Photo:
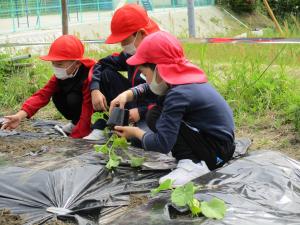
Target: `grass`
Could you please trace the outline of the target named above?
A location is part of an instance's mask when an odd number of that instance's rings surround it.
[[[276,116],[274,123],[274,127],[278,127],[283,123],[292,123],[299,132],[300,90],[299,80],[300,82],[299,66],[300,50],[298,46],[294,45],[287,46],[277,45],[250,45],[244,44],[232,45],[224,44],[208,45],[190,44],[186,43],[185,46],[186,53],[192,61],[205,71],[213,85],[218,89],[234,110],[237,125],[250,124],[262,117],[267,116],[270,112],[274,112]],[[277,58],[265,73],[262,72],[267,68],[278,54]]]
[[[252,149],[279,149],[294,158],[300,160],[300,154],[299,150],[300,144],[300,70],[299,62],[300,56],[300,49],[299,45],[288,45],[284,47],[283,45],[223,44],[210,44],[212,45],[184,43],[184,47],[186,53],[191,60],[206,72],[210,81],[224,97],[233,109],[237,130],[236,128],[237,137],[242,136],[250,137],[253,141]],[[263,73],[277,55],[278,56],[269,68]]]

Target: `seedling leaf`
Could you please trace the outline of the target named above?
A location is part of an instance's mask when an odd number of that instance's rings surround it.
[[[221,219],[224,218],[226,210],[226,206],[224,201],[216,198],[213,198],[211,201],[207,202],[201,202],[201,204],[202,214],[209,218]]]
[[[128,144],[126,138],[122,137],[120,138],[118,137],[114,139],[113,146],[115,148],[127,148],[128,146]]]
[[[107,154],[109,151],[109,147],[108,149],[107,145],[94,145],[94,148],[96,152],[102,152],[103,154]]]
[[[91,123],[93,124],[100,119],[103,119],[107,121],[107,118],[109,114],[108,112],[97,112],[93,113],[93,114],[91,118]]]
[[[188,203],[188,205],[191,211],[193,216],[197,216],[200,212],[201,214],[201,210],[200,203],[196,198],[193,198],[192,202]]]
[[[107,168],[110,170],[114,168],[118,167],[118,166],[120,162],[119,160],[115,160],[111,158],[110,158],[106,165],[106,169]]]
[[[193,182],[190,182],[185,185],[177,188],[172,192],[171,197],[171,201],[178,206],[185,206],[189,203],[193,201],[194,197],[194,186]]]
[[[131,157],[130,160],[131,167],[138,167],[142,165],[144,163],[145,159],[146,158],[140,157]]]
[[[172,189],[172,185],[173,181],[170,179],[165,180],[163,183],[162,182],[159,186],[159,187],[156,188],[151,190],[151,195],[153,196],[161,191]]]

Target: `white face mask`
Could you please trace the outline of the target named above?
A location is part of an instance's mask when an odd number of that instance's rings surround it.
[[[162,96],[166,94],[169,88],[168,86],[163,80],[159,83],[156,82],[157,73],[157,69],[155,68],[153,75],[153,77],[151,83],[149,85],[150,89],[153,93],[157,95]]]
[[[68,76],[67,71],[76,61],[74,61],[71,65],[66,68],[61,68],[53,66],[54,73],[57,79],[64,80],[66,79],[75,77],[75,76],[77,73],[79,69],[78,67],[74,72],[72,72],[74,73],[69,75]]]
[[[123,45],[122,47],[124,52],[130,55],[134,55],[136,52],[136,48],[134,44],[135,44],[136,39],[138,35],[138,32],[137,32],[133,42],[127,45]]]

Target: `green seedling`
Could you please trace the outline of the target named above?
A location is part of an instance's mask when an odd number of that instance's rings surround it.
[[[199,200],[194,197],[195,191],[199,190],[202,186],[195,186],[193,182],[190,182],[182,186],[175,188],[172,187],[173,180],[168,179],[162,183],[156,188],[150,191],[153,196],[161,191],[171,190],[171,202],[177,206],[181,207],[188,206],[193,216],[199,216],[201,212],[201,214],[208,218],[220,219],[224,218],[226,210],[226,206],[224,201],[219,199],[215,198],[208,202],[204,201],[200,202]]]
[[[96,152],[100,152],[106,155],[108,155],[109,159],[106,165],[107,168],[111,170],[118,167],[122,159],[122,157],[117,155],[115,151],[117,148],[122,150],[128,157],[129,158],[131,167],[140,167],[143,163],[145,159],[144,157],[137,157],[130,154],[129,154],[127,150],[129,145],[127,141],[124,137],[119,137],[115,134],[113,134],[104,145],[94,145],[94,148]]]

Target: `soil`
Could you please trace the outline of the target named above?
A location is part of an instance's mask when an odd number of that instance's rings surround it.
[[[10,210],[6,209],[0,209],[0,225],[23,225],[24,223],[23,219],[18,215],[15,215],[11,214]]]
[[[140,205],[142,205],[148,202],[149,199],[148,196],[144,195],[132,194],[130,195],[129,208],[134,208]]]
[[[31,140],[33,139],[24,140],[24,138],[21,142],[20,139],[6,138],[0,138],[1,145],[0,148],[0,152],[6,155],[8,159],[12,159],[16,158],[20,156],[25,156],[27,153],[32,152],[44,151],[45,152],[61,143],[65,143],[65,141],[63,141],[55,139],[37,139]]]
[[[266,121],[260,125],[250,126],[239,127],[237,130],[237,137],[242,137],[240,136],[248,137],[252,139],[252,144],[250,147],[249,152],[259,150],[273,150],[278,151],[296,160],[300,161],[300,134],[296,132],[292,129],[291,125],[283,125],[279,128],[276,128],[271,125],[272,123]]]
[[[58,220],[52,220],[47,222],[43,225],[73,225],[73,223],[69,223],[69,222],[66,223],[62,221]]]

